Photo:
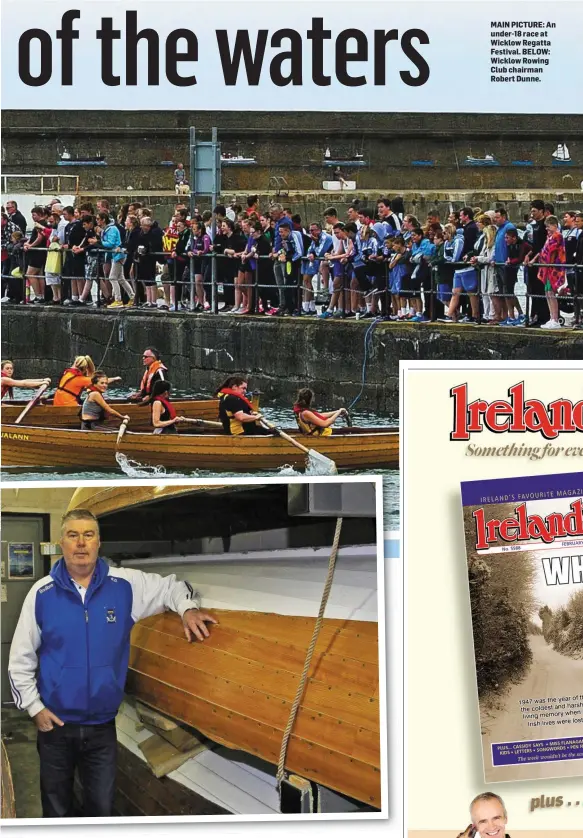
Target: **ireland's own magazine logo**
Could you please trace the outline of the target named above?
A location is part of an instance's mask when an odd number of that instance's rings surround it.
[[[468,441],[472,434],[480,433],[486,430],[499,434],[508,433],[540,433],[546,440],[555,440],[563,433],[583,432],[583,400],[575,402],[563,397],[547,403],[539,399],[526,397],[524,382],[519,382],[508,389],[507,394],[508,398],[489,401],[479,398],[469,401],[469,388],[467,382],[450,389],[450,395],[453,400],[453,429],[450,434],[451,441]]]

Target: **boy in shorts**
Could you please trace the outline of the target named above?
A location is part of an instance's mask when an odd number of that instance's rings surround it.
[[[520,239],[516,228],[509,228],[505,234],[508,256],[504,268],[503,285],[502,292],[506,301],[508,316],[500,325],[524,325],[525,319],[520,304],[514,293],[519,268],[523,263],[526,256],[533,251],[528,241]]]

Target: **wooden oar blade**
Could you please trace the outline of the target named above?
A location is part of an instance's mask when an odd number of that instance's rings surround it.
[[[16,419],[14,424],[20,424],[22,420],[28,413],[38,402],[44,393],[48,388],[49,384],[42,384],[38,389],[34,395]]]
[[[334,475],[338,474],[336,463],[331,459],[311,448],[307,458],[309,473],[313,475]]]
[[[119,445],[125,433],[129,420],[125,418],[120,425],[117,436],[116,445],[117,446]]]
[[[336,463],[331,459],[313,449],[309,449],[301,443],[264,418],[260,420],[262,425],[274,431],[279,437],[284,439],[305,453],[307,458],[306,463],[310,474],[321,475],[333,475],[338,473]]]

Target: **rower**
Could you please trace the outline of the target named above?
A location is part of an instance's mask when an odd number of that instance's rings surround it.
[[[145,404],[150,403],[153,388],[156,382],[165,380],[165,375],[167,369],[160,359],[160,352],[154,347],[147,347],[144,351],[142,356],[143,364],[146,368],[143,375],[140,385],[140,390],[131,394],[129,398],[132,401],[138,401]]]
[[[105,400],[104,395],[107,390],[109,380],[106,374],[102,371],[97,371],[92,376],[90,380],[91,391],[86,396],[83,402],[81,413],[81,430],[96,430],[107,419],[111,417],[129,421],[130,416],[121,414],[109,405]]]
[[[35,389],[46,384],[48,386],[50,383],[50,378],[36,379],[21,379],[19,380],[14,378],[14,364],[11,360],[2,361],[0,366],[1,376],[1,391],[0,400],[6,396],[10,399],[14,399],[13,387],[18,387],[28,389]]]
[[[223,425],[224,432],[229,435],[273,435],[273,432],[259,425],[261,414],[254,411],[253,406],[247,397],[247,379],[241,376],[230,376],[214,394],[219,400],[219,418]]]
[[[91,388],[92,377],[95,373],[95,366],[90,356],[84,355],[75,358],[72,366],[64,371],[61,377],[53,399],[53,406],[74,406],[83,404],[83,400],[82,395],[83,391]],[[108,378],[108,384],[120,381],[121,377]]]
[[[333,433],[332,426],[341,416],[347,416],[348,412],[344,407],[332,412],[320,413],[312,409],[311,405],[314,397],[314,392],[309,388],[303,388],[298,391],[297,399],[293,408],[296,420],[301,433],[310,436],[329,436]]]
[[[177,415],[174,405],[170,402],[169,395],[171,388],[170,382],[165,380],[157,381],[153,386],[150,400],[151,406],[151,415],[154,434],[173,434],[177,433],[176,423],[184,421],[184,417]]]

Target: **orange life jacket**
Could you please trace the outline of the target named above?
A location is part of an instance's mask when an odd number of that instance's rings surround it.
[[[81,371],[76,368],[69,368],[64,371],[54,396],[53,403],[54,406],[73,406],[82,404],[81,392],[91,387],[91,378],[84,375]]]
[[[160,370],[167,371],[167,369],[160,360],[154,360],[152,364],[145,370],[140,387],[143,396],[150,395],[152,384],[152,380],[155,374]],[[165,379],[162,374],[162,379]]]

